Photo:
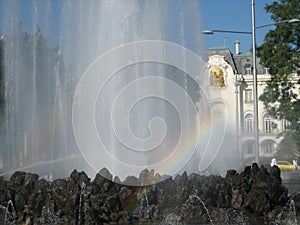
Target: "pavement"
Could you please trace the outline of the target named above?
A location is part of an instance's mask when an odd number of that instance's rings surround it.
[[[281,176],[283,185],[285,185],[288,189],[289,192],[287,193],[290,195],[294,193],[299,192],[300,194],[300,171],[281,171]]]

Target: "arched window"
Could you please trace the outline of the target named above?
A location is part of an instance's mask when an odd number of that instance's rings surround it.
[[[246,75],[252,75],[252,68],[251,67],[247,67],[246,70]]]
[[[247,114],[245,117],[245,127],[244,125],[245,132],[249,133],[253,132],[253,115],[251,114]]]
[[[265,133],[272,133],[273,129],[273,123],[271,118],[270,115],[266,114],[265,116],[264,114],[264,129]]]

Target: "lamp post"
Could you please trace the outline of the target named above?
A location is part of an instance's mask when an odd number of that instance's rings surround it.
[[[257,81],[257,77],[256,58],[256,38],[255,19],[255,0],[252,0],[252,47],[253,75],[253,88],[254,108],[254,142],[255,160],[258,164],[259,162],[259,131],[258,112],[258,98]]]
[[[252,6],[252,32],[244,31],[222,30],[205,30],[201,32],[204,34],[213,34],[216,32],[230,33],[245,34],[251,34],[252,36],[252,49],[253,71],[253,93],[254,103],[253,107],[254,111],[254,139],[255,143],[254,146],[255,156],[255,160],[258,164],[259,162],[259,131],[258,110],[258,98],[257,81],[257,77],[256,56],[256,29],[271,26],[282,23],[292,23],[299,22],[300,20],[296,18],[294,18],[290,20],[285,20],[269,24],[259,26],[255,26],[255,0],[251,0],[252,2],[251,6]]]

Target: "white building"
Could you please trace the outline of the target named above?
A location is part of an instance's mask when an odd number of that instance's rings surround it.
[[[230,49],[221,47],[208,49],[206,53],[207,57],[207,62],[209,70],[209,81],[210,89],[213,93],[213,89],[217,88],[221,94],[225,107],[225,111],[227,122],[228,123],[235,127],[234,131],[237,131],[238,139],[236,142],[239,150],[240,158],[245,161],[251,161],[255,159],[254,150],[254,107],[253,96],[252,53],[239,53],[239,42],[236,40],[236,52],[232,53]],[[259,158],[268,158],[273,157],[276,152],[277,147],[282,138],[278,136],[288,127],[287,121],[283,120],[281,121],[275,120],[269,116],[264,107],[263,103],[259,100],[258,104],[259,144]],[[268,68],[263,68],[259,63],[259,58],[257,61],[257,82],[258,97],[262,94],[266,85],[266,81],[270,79]]]

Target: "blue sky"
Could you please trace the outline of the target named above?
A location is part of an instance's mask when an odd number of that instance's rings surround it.
[[[204,30],[210,30],[215,29],[224,30],[251,31],[251,23],[252,25],[251,16],[251,0],[200,0],[201,7],[202,13],[202,26]],[[246,52],[251,49],[252,43],[251,35],[239,34],[220,33],[216,33],[212,35],[203,35],[206,44],[206,48],[216,47],[217,46],[230,48],[234,53],[234,43],[236,39],[240,41],[240,52]],[[264,8],[266,4],[271,4],[275,0],[255,0],[255,12],[256,26],[258,26],[273,23],[270,17],[271,15],[265,12]],[[257,29],[256,32],[257,45],[262,45],[264,38],[264,36],[269,29],[272,29],[272,27],[267,27],[265,28]]]
[[[202,22],[201,26],[203,30],[210,29],[217,29],[245,31],[251,31],[251,0],[199,0],[201,11],[199,12],[202,18]],[[251,50],[251,35],[244,35],[224,33],[216,33],[213,35],[201,35],[205,42],[205,48],[218,47],[227,47],[234,51],[234,44],[235,40],[240,40],[240,48],[241,52],[245,52]],[[272,23],[269,13],[268,15],[264,10],[265,5],[273,2],[275,0],[255,0],[256,20],[256,26]],[[257,36],[257,43],[258,45],[262,44],[264,36],[271,27],[258,29],[256,34]],[[20,1],[23,10],[21,14],[25,15],[31,12],[32,8],[29,0]],[[4,1],[11,1],[9,0],[0,0],[0,33],[3,33],[3,15],[6,9],[2,6]],[[56,2],[56,5],[60,5],[58,0],[53,0],[50,2]],[[188,2],[192,0],[184,0]]]

